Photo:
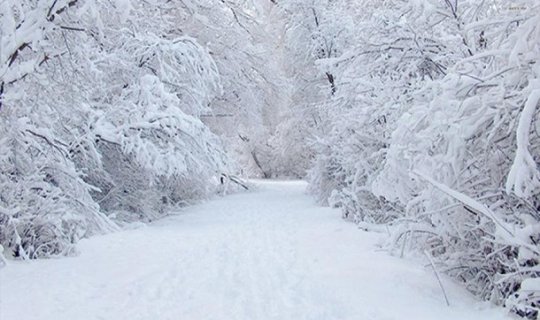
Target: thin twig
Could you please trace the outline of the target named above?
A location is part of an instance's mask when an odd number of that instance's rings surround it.
[[[438,271],[431,256],[426,249],[424,252],[428,259],[436,276],[438,282],[445,299],[447,306],[450,306],[449,300],[445,289],[443,285]]]

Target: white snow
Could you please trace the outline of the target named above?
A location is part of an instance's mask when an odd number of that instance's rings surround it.
[[[233,195],[188,208],[177,214],[146,227],[87,239],[80,243],[81,254],[77,257],[26,262],[12,262],[0,271],[0,319],[41,320],[128,319],[336,319],[385,320],[395,319],[480,320],[510,319],[503,310],[478,301],[446,277],[442,278],[451,306],[446,306],[440,287],[430,267],[394,257],[376,247],[381,234],[362,232],[355,225],[341,220],[339,211],[318,207],[305,192],[305,184],[301,182],[258,182],[258,191]]]

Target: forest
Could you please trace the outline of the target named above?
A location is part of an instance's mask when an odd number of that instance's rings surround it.
[[[384,249],[397,256],[428,261],[480,299],[499,305],[521,318],[540,318],[540,3],[535,0],[55,0],[1,0],[0,5],[0,267],[13,261],[76,256],[78,240],[117,231],[136,224],[153,222],[167,216],[174,208],[190,206],[223,194],[223,179],[231,192],[240,192],[239,179],[303,179],[319,205],[339,208],[343,218],[365,230],[385,234]]]

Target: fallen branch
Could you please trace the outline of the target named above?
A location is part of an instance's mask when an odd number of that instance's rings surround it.
[[[221,174],[222,178],[226,178],[230,181],[240,186],[246,190],[249,190],[249,188],[246,183],[239,178],[235,176],[228,175],[228,174],[223,173]],[[223,181],[222,182],[223,184]]]

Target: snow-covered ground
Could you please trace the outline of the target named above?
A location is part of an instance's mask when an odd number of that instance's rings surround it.
[[[12,262],[0,272],[0,320],[58,320],[109,319],[113,320],[162,319],[285,319],[339,319],[372,320],[410,319],[489,320],[509,319],[505,311],[477,301],[449,279],[443,279],[451,305],[447,307],[434,274],[429,268],[393,256],[376,249],[379,235],[360,231],[354,225],[341,221],[339,211],[316,206],[311,198],[304,193],[305,184],[301,182],[258,182],[258,191],[233,195],[188,208],[176,215],[145,227],[92,238],[81,242],[79,248],[81,253],[78,257],[27,262]]]

